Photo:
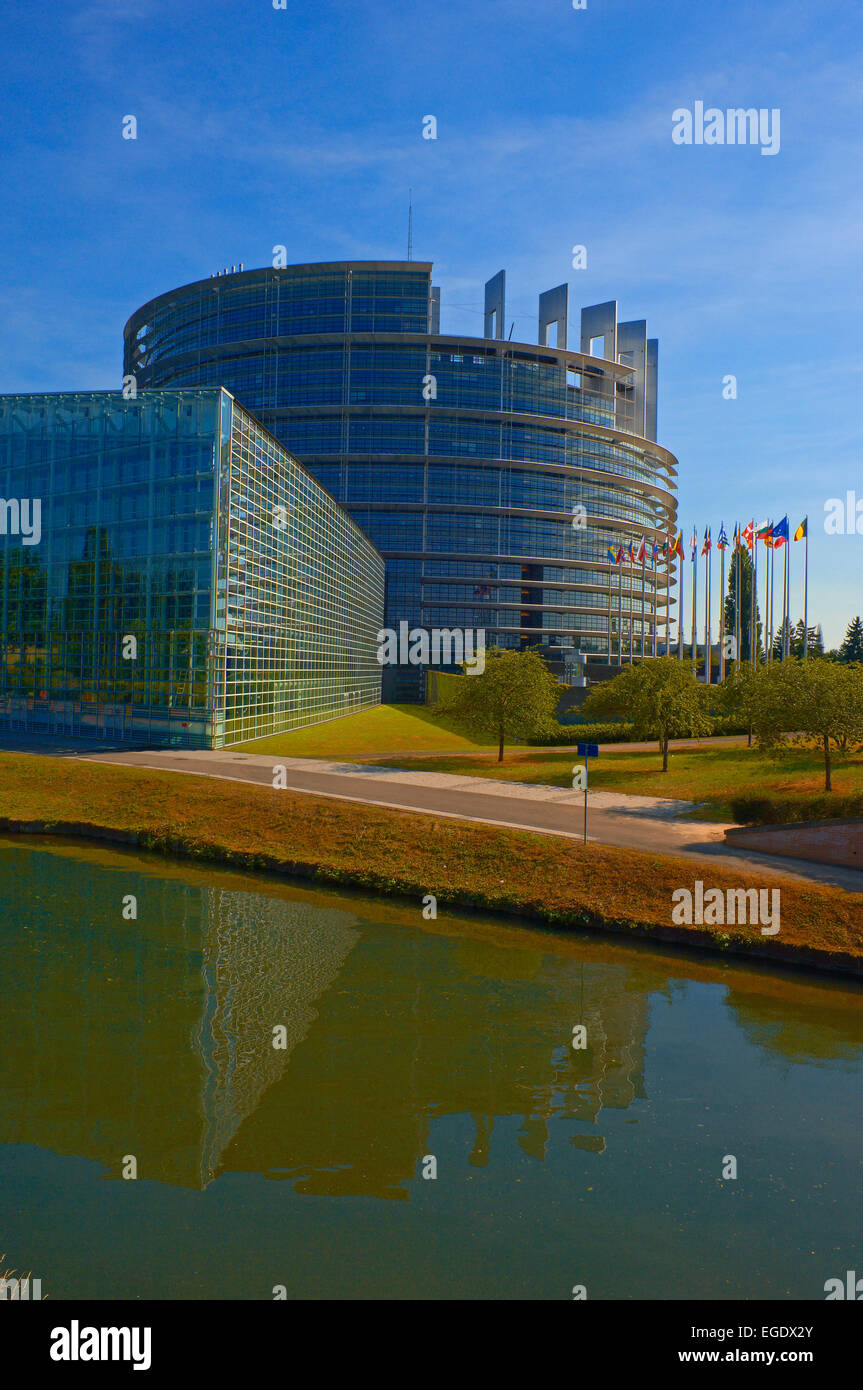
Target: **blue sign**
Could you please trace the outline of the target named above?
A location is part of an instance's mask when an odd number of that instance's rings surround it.
[[[598,757],[599,753],[599,749],[597,744],[589,743],[577,743],[577,750],[579,755],[587,757]]]

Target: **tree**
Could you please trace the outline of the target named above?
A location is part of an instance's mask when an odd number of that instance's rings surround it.
[[[712,725],[705,709],[710,688],[702,687],[693,675],[689,665],[669,656],[647,659],[625,670],[613,679],[592,688],[580,711],[589,719],[621,716],[631,720],[635,735],[647,739],[657,739],[663,760],[662,771],[668,771],[668,750],[670,738],[710,734]]]
[[[808,628],[807,657],[824,656],[823,636],[820,624]],[[791,634],[790,654],[801,659],[804,655],[804,638],[805,630],[804,623],[801,618],[795,625]]]
[[[498,763],[503,761],[505,737],[520,738],[535,737],[549,730],[554,722],[555,711],[565,687],[558,683],[542,656],[532,649],[521,651],[490,648],[486,654],[485,668],[480,675],[464,675],[453,682],[454,688],[450,699],[437,705],[437,712],[445,714],[481,734],[491,734],[498,739]]]
[[[794,650],[796,630],[791,627],[790,620],[783,619],[774,637],[771,653],[773,661],[783,660],[786,643],[791,654],[797,654]],[[799,654],[802,655],[802,641],[803,625],[801,621],[798,625],[800,632],[801,650]]]
[[[810,627],[808,633],[807,656],[812,657],[823,657],[825,653],[822,628],[820,623],[814,627]],[[798,623],[800,633],[799,644],[799,650],[795,650],[793,654],[803,657],[803,622]]]
[[[784,734],[796,730],[796,742],[817,743],[823,753],[825,773],[825,791],[832,791],[832,756],[834,747],[844,753],[850,745],[863,740],[863,665],[791,659],[758,672],[754,703],[754,726],[759,745],[767,750],[781,746]]]
[[[757,699],[758,679],[761,667],[753,667],[750,663],[743,661],[734,664],[729,670],[719,690],[720,709],[723,714],[737,718],[748,727],[748,744],[752,745],[754,717]]]
[[[736,660],[745,661],[750,660],[751,605],[753,574],[752,559],[747,549],[743,548],[738,552],[731,552],[728,582],[728,590],[725,602],[725,632],[730,638],[736,635],[737,570],[738,558],[740,565],[740,599],[741,621],[740,648],[736,655]],[[756,660],[762,655],[762,625],[756,596]]]
[[[839,660],[844,663],[863,662],[863,622],[858,614],[849,624],[843,641],[839,649]]]
[[[783,659],[783,634],[787,632],[789,656],[803,658],[804,654],[804,640],[805,630],[804,623],[801,618],[793,627],[789,620],[782,620],[774,637],[771,656],[774,661]],[[820,624],[808,628],[808,641],[806,645],[806,655],[810,657],[823,656],[824,652],[822,631]]]

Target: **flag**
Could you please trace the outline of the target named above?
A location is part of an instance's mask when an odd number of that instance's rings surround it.
[[[741,549],[741,532],[739,524],[735,524],[735,527],[733,535],[733,547],[736,553]]]
[[[645,538],[642,536],[641,542],[637,552],[636,559],[638,563],[644,564],[647,559]]]
[[[752,550],[754,545],[754,523],[749,522],[742,533],[742,538],[745,545],[749,550]]]
[[[800,524],[795,531],[793,539],[796,541],[806,538],[808,533],[807,530],[808,516]]]
[[[617,564],[617,552],[613,546],[610,543],[607,549],[607,557],[610,563]]]
[[[672,553],[676,555],[681,559],[685,558],[682,536],[682,531],[678,531],[677,535],[674,542]]]
[[[772,524],[768,521],[766,521],[757,528],[755,533],[756,539],[762,539],[768,548],[772,545]]]
[[[637,560],[634,543],[634,538],[629,543],[627,551],[627,557],[631,563],[636,564]]]
[[[621,544],[618,549],[617,555],[616,562],[619,565],[623,563],[625,557],[625,553],[623,545]]]
[[[773,548],[779,548],[789,540],[789,529],[788,518],[786,514],[772,529]]]
[[[661,548],[657,540],[653,542],[651,557],[654,567],[662,558]]]
[[[728,538],[724,527],[724,523],[722,523],[716,544],[716,548],[721,551],[724,551],[729,545]]]
[[[710,551],[712,544],[710,528],[709,526],[705,528],[704,537],[701,553],[703,555],[707,554]]]

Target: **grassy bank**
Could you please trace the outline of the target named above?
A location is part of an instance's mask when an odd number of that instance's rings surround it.
[[[285,873],[330,884],[348,884],[412,899],[419,912],[422,896],[433,893],[439,904],[493,910],[558,927],[591,927],[785,960],[863,970],[863,897],[824,887],[797,883],[766,874],[745,876],[711,861],[694,861],[437,818],[181,774],[17,754],[0,754],[0,828],[19,829],[22,823],[58,833],[101,833],[154,849],[244,867]],[[676,888],[691,887],[696,879],[718,889],[781,887],[781,931],[778,937],[763,937],[757,926],[677,927],[671,924],[671,895]]]
[[[288,756],[359,761],[384,757],[397,753],[467,751],[491,748],[494,741],[481,742],[472,738],[446,718],[433,716],[426,707],[418,705],[383,705],[353,715],[266,738],[232,746],[232,751]]]
[[[619,748],[590,761],[589,774],[591,788],[633,794],[706,802],[717,820],[757,823],[863,815],[863,754],[834,759],[834,793],[823,792],[823,763],[813,751],[793,749],[774,759],[752,747],[726,745],[671,751],[668,773],[663,774],[657,752],[627,752]],[[471,757],[412,758],[408,766],[427,770],[570,787],[577,754],[569,750],[513,750],[500,765],[494,753],[479,751]]]

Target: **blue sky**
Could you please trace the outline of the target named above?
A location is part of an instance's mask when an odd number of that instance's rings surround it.
[[[368,3],[250,0],[6,0],[0,12],[0,245],[0,391],[119,387],[123,322],[148,297],[231,264],[269,265],[274,244],[286,244],[289,261],[405,256],[408,188],[414,189],[414,258],[434,260],[445,331],[481,332],[482,283],[503,266],[513,337],[535,342],[537,293],[569,279],[573,320],[580,305],[617,298],[622,319],[644,317],[660,344],[659,438],[680,460],[680,518],[684,529],[770,516],[810,517],[810,615],[833,645],[863,604],[863,535],[824,535],[824,502],[854,489],[863,502],[861,455],[863,184],[861,169],[863,15],[858,0],[590,0],[577,12],[569,0],[372,0]],[[773,157],[754,146],[680,146],[671,140],[672,111],[699,102],[718,107],[780,108],[781,148]],[[794,547],[795,617],[802,611],[800,545]],[[138,118],[138,140],[120,138],[126,114]],[[574,244],[587,245],[587,270],[570,265]],[[437,117],[438,139],[422,140],[422,118]],[[738,399],[722,399],[727,374],[738,377]]]

